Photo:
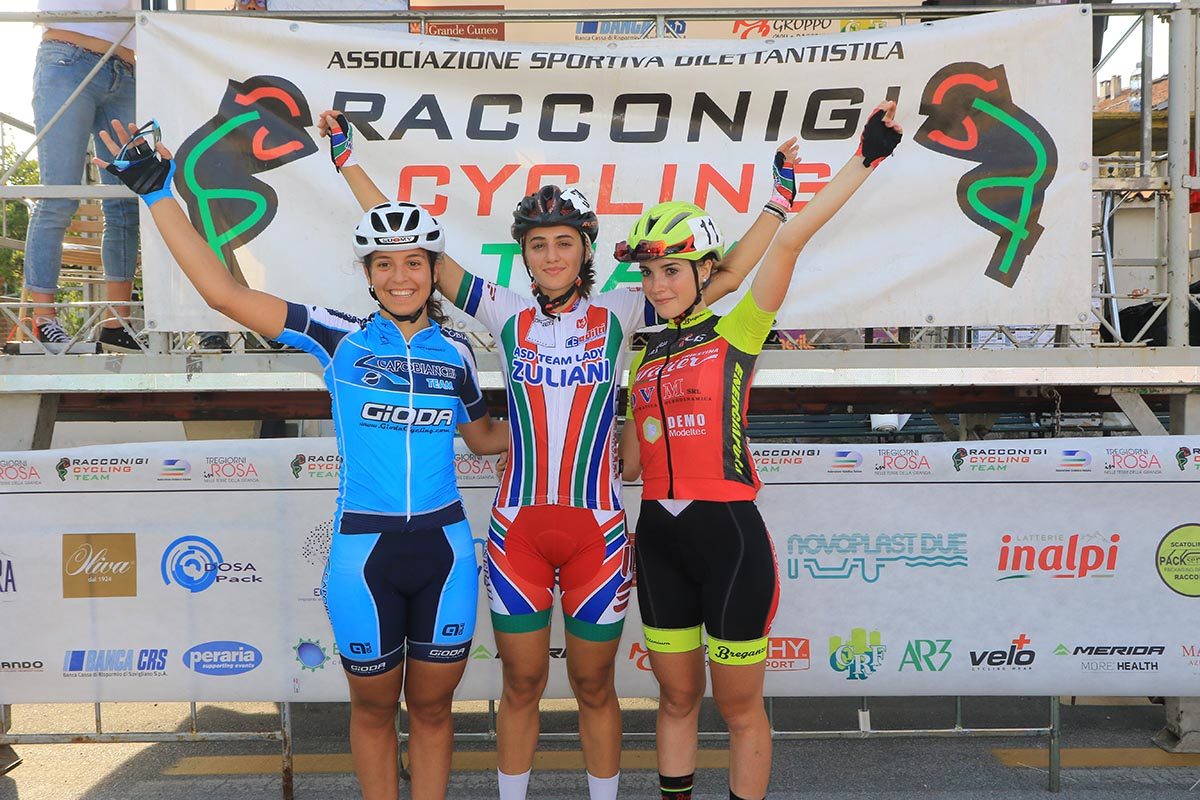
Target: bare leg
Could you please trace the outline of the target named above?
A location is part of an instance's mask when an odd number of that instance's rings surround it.
[[[736,795],[746,798],[763,798],[766,794],[770,776],[772,747],[770,728],[763,701],[765,662],[752,665],[727,665],[710,663],[714,700],[730,732],[730,787]]]
[[[466,660],[448,664],[419,661],[411,658],[407,661],[407,673],[404,689],[404,697],[409,717],[409,762],[412,776],[411,787],[411,800],[443,800],[446,795],[453,751],[453,723],[451,711],[454,690],[458,686],[466,666]]]
[[[698,717],[706,683],[705,665],[702,647],[683,653],[662,653],[651,651],[650,660],[655,677],[660,686],[660,699],[656,723],[657,756],[659,773],[673,778],[695,773],[698,735]]]
[[[538,704],[544,691],[548,676],[549,648],[549,626],[540,630],[523,633],[495,633],[496,643],[502,663],[503,684],[501,700],[497,713],[497,750],[499,771],[513,776],[525,772],[531,768],[537,744],[540,727]]]
[[[616,654],[620,641],[598,642],[590,641],[574,636],[568,632],[566,636],[568,677],[579,706],[579,723],[581,743],[586,769],[593,777],[606,778],[614,776],[619,770],[621,743],[621,715],[614,683]]]
[[[404,664],[382,675],[367,677],[347,674],[351,698],[350,741],[353,764],[364,800],[396,800],[398,793],[398,744],[395,726],[395,718],[404,675]]]

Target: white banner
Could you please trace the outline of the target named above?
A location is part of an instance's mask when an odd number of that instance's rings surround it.
[[[781,327],[1066,323],[1087,319],[1090,303],[1090,9],[1073,6],[1019,10],[927,24],[801,37],[526,44],[413,36],[372,28],[234,17],[146,15],[139,32],[139,114],[158,117],[179,163],[174,186],[199,230],[245,283],[293,300],[366,313],[373,307],[351,253],[351,231],[361,213],[317,140],[312,118],[326,107],[343,107],[358,129],[360,161],[387,195],[424,204],[447,225],[451,253],[473,271],[522,290],[529,282],[509,230],[516,201],[542,183],[578,185],[602,216],[597,265],[601,289],[640,281],[631,265],[613,265],[610,254],[640,212],[664,198],[693,200],[709,209],[731,241],[740,237],[771,194],[770,162],[777,143],[796,133],[801,138],[797,207],[810,200],[854,151],[866,112],[886,96],[898,99],[907,140],[801,257],[791,294],[778,319]],[[174,266],[147,218],[144,266],[149,324],[160,330],[218,329],[232,324],[207,309]]]
[[[1200,679],[1200,638],[1192,621],[1200,607],[1200,523],[1193,503],[1200,472],[1200,438],[1149,437],[886,446],[762,445],[754,449],[766,485],[759,500],[777,551],[782,595],[770,640],[767,692],[777,696],[1012,694],[1188,695]],[[317,589],[328,549],[339,465],[332,439],[143,444],[0,455],[0,508],[8,522],[0,533],[0,611],[11,629],[0,648],[0,703],[111,700],[345,700],[346,686]],[[498,697],[500,672],[485,599],[481,594],[477,631],[460,699]],[[490,460],[463,454],[457,467],[477,543],[482,547],[496,477]],[[656,696],[634,603],[618,656],[618,689],[622,696]],[[560,620],[556,611],[549,696],[568,696]],[[629,486],[625,498],[634,519],[639,488]],[[194,579],[180,586],[177,567]]]

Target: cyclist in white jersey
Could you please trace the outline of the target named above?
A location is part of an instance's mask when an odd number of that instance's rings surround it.
[[[555,585],[562,592],[568,677],[579,706],[579,726],[591,800],[615,799],[619,776],[621,721],[614,684],[615,661],[632,582],[632,546],[626,531],[615,452],[616,402],[630,334],[657,319],[638,286],[593,294],[592,251],[599,223],[585,196],[576,189],[545,186],[518,203],[511,231],[532,280],[532,298],[473,275],[445,254],[437,289],[491,330],[504,362],[511,436],[508,462],[494,506],[489,534],[486,574],[494,629],[503,669],[503,689],[497,720],[498,776],[501,800],[524,800],[539,731],[538,705],[548,678],[550,621]],[[726,270],[703,291],[710,303],[734,290],[762,256],[794,200],[794,179],[789,166],[797,149],[793,138],[776,153],[776,190],[771,202],[725,261]],[[331,157],[364,209],[387,199],[354,160],[350,126],[338,112],[327,111],[320,116],[320,131],[331,138]]]

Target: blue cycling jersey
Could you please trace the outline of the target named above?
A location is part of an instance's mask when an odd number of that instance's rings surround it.
[[[464,336],[432,323],[406,340],[395,324],[376,313],[364,319],[330,309],[288,303],[287,320],[277,341],[313,354],[322,364],[324,380],[331,394],[333,418],[342,462],[335,526],[343,534],[440,527],[462,519],[461,498],[456,483],[453,442],[455,426],[481,418],[487,411],[479,386],[473,353]]]

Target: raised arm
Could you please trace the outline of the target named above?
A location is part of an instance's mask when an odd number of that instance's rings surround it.
[[[896,104],[888,100],[874,110],[864,128],[858,151],[816,195],[810,202],[778,231],[751,286],[755,303],[765,311],[777,311],[785,299],[798,256],[811,238],[839,211],[886,157],[890,155],[900,140],[903,131],[894,118]]]
[[[278,337],[285,327],[287,304],[276,296],[249,288],[237,282],[196,230],[170,190],[175,168],[171,152],[159,142],[155,152],[142,140],[134,140],[134,146],[126,147],[137,127],[112,120],[114,135],[102,130],[99,137],[114,159],[115,165],[95,158],[97,164],[115,175],[143,198],[159,231],[180,268],[208,305],[248,329],[270,338]]]
[[[762,258],[776,233],[784,222],[794,200],[795,192],[794,164],[798,154],[797,137],[792,137],[777,148],[772,165],[773,185],[773,195],[749,229],[727,253],[720,266],[702,290],[705,302],[710,304],[735,291]]]
[[[356,200],[364,211],[389,200],[359,164],[354,155],[353,129],[342,113],[335,110],[326,110],[320,114],[317,122],[320,135],[330,139],[330,159],[351,190]],[[439,258],[437,289],[453,303],[456,299],[466,271],[446,252]]]

